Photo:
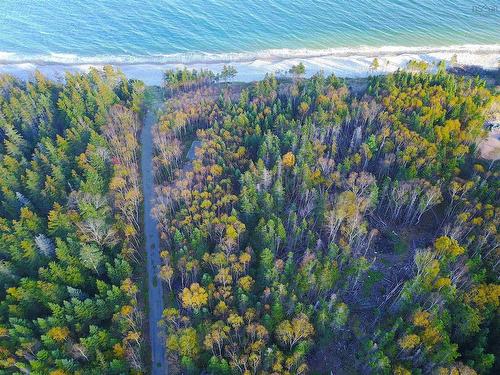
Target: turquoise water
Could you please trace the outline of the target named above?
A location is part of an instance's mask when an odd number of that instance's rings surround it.
[[[146,63],[151,62],[222,61],[235,52],[240,56],[270,49],[280,49],[283,56],[289,50],[302,49],[313,50],[335,48],[355,48],[361,46],[379,47],[384,46],[427,47],[472,44],[500,44],[500,1],[432,0],[406,1],[401,0],[339,1],[276,0],[272,1],[252,0],[164,0],[148,1],[126,0],[1,0],[0,5],[0,61],[4,63],[37,61],[58,63],[99,62]]]

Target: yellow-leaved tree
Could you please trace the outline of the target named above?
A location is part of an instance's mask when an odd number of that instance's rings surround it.
[[[295,164],[295,155],[291,152],[289,152],[284,155],[283,154],[282,162],[283,166],[287,168],[292,168]]]
[[[183,307],[188,308],[198,309],[207,304],[208,300],[208,294],[204,288],[197,283],[193,283],[189,288],[184,288],[181,294],[181,298]]]
[[[314,334],[314,328],[310,322],[308,317],[304,314],[299,314],[297,317],[293,318],[291,322],[287,320],[282,321],[278,326],[276,330],[276,334],[278,338],[282,344],[288,346],[290,350],[300,341],[308,338]]]

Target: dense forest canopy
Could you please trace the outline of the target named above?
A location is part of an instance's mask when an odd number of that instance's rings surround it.
[[[159,121],[153,130],[156,195],[154,211],[161,237],[159,279],[167,295],[160,332],[165,334],[170,374],[237,374],[498,374],[500,292],[498,235],[500,170],[495,162],[478,158],[477,144],[484,135],[485,116],[499,96],[480,79],[457,76],[440,67],[436,73],[399,72],[367,79],[365,87],[353,89],[349,81],[319,73],[306,80],[304,66],[294,67],[284,79],[272,75],[252,84],[230,83],[236,72],[228,65],[220,75],[207,71],[166,71]],[[141,115],[149,100],[142,82],[127,80],[121,72],[107,67],[84,74],[67,74],[63,83],[50,81],[38,73],[27,83],[7,75],[0,76],[0,374],[113,374],[148,373],[144,273],[145,251],[142,240],[142,197],[139,168]]]
[[[0,373],[65,374],[121,374],[142,370],[142,317],[137,298],[138,288],[134,281],[133,267],[140,258],[139,215],[141,202],[140,177],[137,163],[139,122],[137,114],[143,91],[142,82],[129,82],[121,73],[107,66],[103,71],[93,69],[87,74],[67,74],[64,84],[51,82],[37,72],[32,82],[22,82],[10,76],[0,76],[0,238]]]
[[[170,294],[164,313],[171,373],[252,374],[361,373],[390,374],[423,374],[494,373],[494,353],[498,351],[498,314],[500,287],[498,280],[498,166],[476,158],[476,143],[482,137],[485,111],[495,98],[482,81],[448,74],[442,66],[436,74],[399,72],[369,79],[367,89],[353,94],[344,80],[320,74],[304,80],[302,67],[291,70],[292,78],[277,80],[273,75],[243,89],[237,85],[216,86],[206,83],[205,76],[186,72],[166,73],[168,99],[155,133],[158,197],[155,211],[163,240],[161,276]],[[185,158],[190,144],[195,145],[195,158]],[[188,85],[178,81],[185,75]]]

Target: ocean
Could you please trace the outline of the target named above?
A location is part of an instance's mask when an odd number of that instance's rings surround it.
[[[304,62],[309,74],[320,69],[346,76],[367,75],[374,56],[381,60],[381,72],[394,70],[411,59],[422,59],[433,63],[441,59],[450,60],[455,54],[459,63],[480,65],[487,68],[497,68],[500,55],[500,1],[438,0],[407,1],[403,0],[316,1],[296,0],[161,0],[149,1],[127,0],[1,0],[0,5],[0,71],[23,75],[38,69],[53,75],[65,70],[85,70],[91,65],[111,64],[120,66],[126,73],[151,82],[157,81],[166,67],[206,67],[216,71],[229,62],[239,70],[238,78],[244,80],[256,79],[265,73],[288,69],[293,63]]]

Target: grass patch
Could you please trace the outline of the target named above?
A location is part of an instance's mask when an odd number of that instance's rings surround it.
[[[405,239],[403,239],[400,237],[398,237],[395,242],[394,245],[394,250],[395,254],[402,255],[406,254],[408,251],[409,246]]]
[[[373,286],[384,278],[384,274],[380,271],[375,270],[371,270],[367,272],[367,273],[363,287],[363,291],[365,295],[365,296],[369,295],[373,288]]]
[[[399,255],[403,255],[407,253],[409,248],[409,246],[406,238],[393,232],[392,232],[389,237],[393,245],[393,250],[394,254]]]
[[[391,261],[389,259],[383,258],[379,258],[379,262],[383,265],[385,266],[389,266],[391,265]]]
[[[163,297],[166,299],[165,304],[167,306],[175,306],[176,302],[176,297],[174,292],[170,290],[168,290],[168,294],[165,296]]]

